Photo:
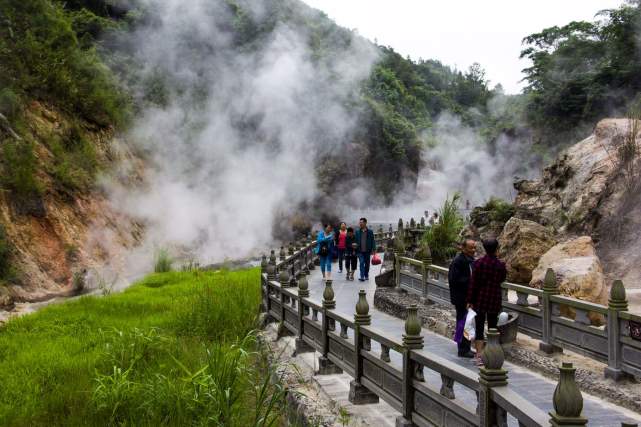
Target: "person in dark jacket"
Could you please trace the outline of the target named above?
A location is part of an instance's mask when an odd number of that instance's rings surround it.
[[[369,280],[369,268],[371,255],[375,248],[374,232],[367,227],[367,218],[360,218],[359,225],[360,228],[355,232],[355,238],[357,245],[357,252],[359,260],[359,272],[360,274],[359,281],[364,281]]]
[[[507,273],[505,264],[497,258],[498,242],[496,239],[487,239],[482,241],[486,255],[474,262],[472,276],[468,290],[467,299],[468,306],[476,311],[476,325],[475,342],[477,363],[481,365],[480,356],[483,346],[485,322],[487,318],[488,328],[496,328],[498,321],[498,315],[501,311],[502,305],[502,297],[501,284],[505,281]]]
[[[466,302],[469,285],[472,274],[472,266],[474,262],[474,256],[476,248],[476,242],[471,239],[466,239],[461,246],[461,251],[454,259],[450,265],[448,274],[448,278],[450,293],[450,300],[456,310],[456,315],[457,325],[467,317],[467,307]],[[471,350],[471,342],[463,336],[458,343],[458,357],[472,358],[474,356]]]
[[[346,280],[354,281],[354,273],[356,269],[357,265],[357,252],[356,254],[357,246],[353,227],[348,227],[346,236],[345,241],[345,251],[344,255],[345,259],[345,265],[347,272],[346,276]]]

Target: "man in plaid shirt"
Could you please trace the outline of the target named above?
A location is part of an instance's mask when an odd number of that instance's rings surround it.
[[[485,321],[487,317],[488,328],[496,328],[498,321],[498,314],[500,313],[502,305],[501,284],[506,278],[507,271],[504,263],[497,258],[498,242],[496,239],[484,239],[483,245],[486,255],[473,263],[473,270],[467,296],[467,303],[469,307],[476,311],[476,334],[475,341],[477,364],[480,360],[480,355],[483,348]]]

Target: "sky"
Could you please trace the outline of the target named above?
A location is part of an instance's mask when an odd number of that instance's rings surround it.
[[[303,0],[309,5],[323,11],[341,26],[357,30],[359,34],[382,45],[390,46],[403,55],[408,55],[413,59],[437,59],[446,64],[464,70],[477,61],[485,69],[491,87],[500,82],[507,93],[518,93],[524,86],[522,69],[529,66],[528,60],[519,58],[523,38],[551,26],[561,26],[576,20],[592,20],[599,10],[619,7],[624,0],[510,0],[397,0],[393,2],[389,0]]]

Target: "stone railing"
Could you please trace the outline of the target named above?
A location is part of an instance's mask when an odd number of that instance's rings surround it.
[[[632,338],[631,330],[634,325],[641,325],[641,316],[629,312],[624,285],[619,281],[615,281],[611,288],[608,306],[601,305],[559,295],[554,271],[550,269],[547,273],[543,288],[537,289],[526,286],[503,282],[503,308],[519,315],[519,331],[540,340],[540,349],[548,353],[558,352],[565,348],[572,350],[606,363],[605,376],[617,380],[627,374],[641,377],[641,342]],[[395,261],[395,282],[398,289],[420,295],[430,301],[450,305],[447,269],[433,264],[427,259],[422,261],[397,255]],[[592,326],[588,316],[591,312],[604,317],[606,321],[604,327]],[[574,320],[561,314],[572,311],[576,314]],[[516,293],[516,301],[507,300],[509,292]]]
[[[519,426],[584,425],[588,422],[582,415],[583,399],[574,379],[575,369],[565,362],[560,368],[560,379],[552,398],[554,410],[548,415],[509,387],[507,371],[503,368],[504,356],[497,331],[493,329],[488,332],[488,343],[482,355],[484,365],[478,377],[468,370],[425,350],[416,304],[409,308],[403,330],[397,336],[382,332],[373,325],[365,292],[361,289],[353,315],[337,312],[331,280],[326,282],[321,302],[311,299],[307,277],[317,264],[317,258],[313,250],[315,242],[307,241],[290,250],[288,255],[282,248],[279,261],[273,250],[269,260],[263,256],[262,269],[262,307],[267,321],[279,322],[279,335],[294,335],[296,353],[319,352],[319,374],[346,373],[351,376],[349,399],[354,405],[384,401],[400,412],[396,426],[502,426],[507,425],[508,414],[518,421]],[[423,268],[418,280],[422,280],[427,269],[435,287],[440,288],[440,281],[432,279],[430,274],[443,274],[442,269],[424,268],[415,261],[398,257],[401,268],[406,259],[412,266]],[[464,386],[460,392],[468,398],[456,398],[454,391],[454,382]],[[400,271],[403,285],[405,278],[416,279],[416,273]]]

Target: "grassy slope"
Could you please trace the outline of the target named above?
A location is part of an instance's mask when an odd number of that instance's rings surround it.
[[[89,297],[46,308],[34,314],[10,321],[0,331],[0,425],[156,425],[160,422],[175,425],[204,424],[208,418],[230,425],[252,425],[256,398],[245,392],[251,389],[252,371],[258,377],[265,376],[243,364],[255,366],[257,358],[246,358],[243,352],[230,350],[230,344],[243,337],[254,328],[260,294],[258,269],[236,272],[207,273],[203,272],[168,273],[152,275],[123,292],[100,298]],[[224,393],[215,393],[226,381],[238,394],[238,402],[224,402]],[[232,376],[236,368],[243,372],[242,378],[220,378],[222,371]]]

